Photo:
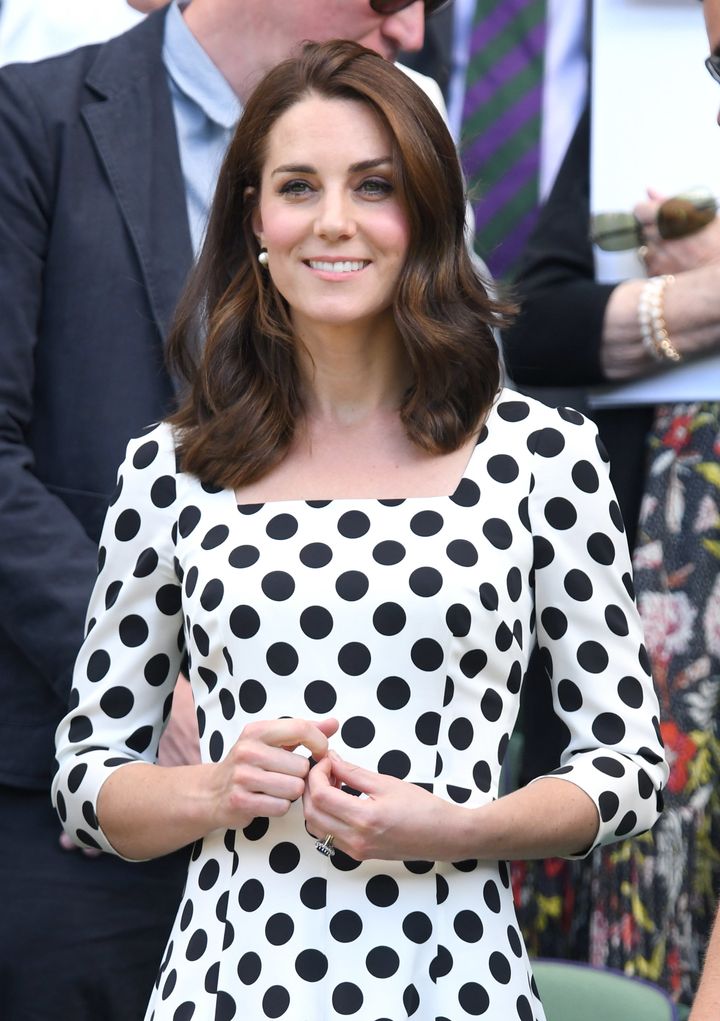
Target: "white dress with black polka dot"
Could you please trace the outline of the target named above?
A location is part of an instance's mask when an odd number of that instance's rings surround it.
[[[187,648],[204,761],[220,761],[249,721],[283,716],[338,717],[342,727],[331,743],[346,760],[423,785],[437,796],[473,808],[497,796],[500,769],[515,720],[521,681],[534,639],[540,642],[569,740],[559,772],[593,797],[601,818],[598,843],[633,834],[653,825],[666,769],[658,734],[658,710],[634,605],[626,538],[593,426],[572,410],[552,410],[505,390],[495,405],[459,485],[451,497],[278,502],[238,507],[231,491],[213,489],[176,470],[172,432],[165,424],[130,445],[103,534],[99,575],[89,611],[89,634],[76,665],[71,710],[58,730],[60,764],[53,795],[66,828],[79,842],[112,850],[96,820],[98,790],[111,772],[136,759],[153,760],[183,652]],[[297,801],[283,819],[257,818],[242,831],[213,832],[195,846],[186,888],[146,1018],[158,1021],[221,1021],[286,1017],[295,1021],[501,1018],[538,1021],[544,1017],[514,915],[507,867],[495,862],[367,861],[318,855]]]

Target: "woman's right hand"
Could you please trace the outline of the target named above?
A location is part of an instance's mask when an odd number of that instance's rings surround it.
[[[317,762],[327,755],[329,737],[337,731],[339,724],[333,717],[315,722],[297,717],[276,720],[256,721],[246,726],[228,753],[220,762],[164,767],[146,762],[131,763],[113,771],[101,787],[97,804],[97,814],[105,837],[115,851],[128,859],[146,859],[164,855],[204,837],[213,830],[245,828],[255,817],[284,816],[294,800],[302,796],[310,767],[309,756],[295,749],[305,748]]]
[[[244,828],[256,817],[276,817],[284,815],[295,800],[302,797],[310,767],[309,757],[295,749],[305,748],[315,761],[320,761],[328,753],[328,739],[338,730],[339,722],[333,718],[315,721],[298,718],[285,718],[276,720],[257,721],[247,725],[224,759],[212,768],[210,783],[212,828]]]

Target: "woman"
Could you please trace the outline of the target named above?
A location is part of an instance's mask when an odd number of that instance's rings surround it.
[[[581,386],[628,382],[661,370],[672,375],[677,403],[593,408],[591,414],[611,458],[613,479],[633,552],[636,588],[654,679],[661,703],[662,732],[671,765],[663,817],[651,834],[599,850],[591,862],[518,864],[512,868],[518,915],[529,946],[537,956],[573,957],[642,976],[663,986],[682,1007],[692,1003],[720,889],[720,737],[716,723],[720,684],[720,520],[717,513],[720,401],[712,399],[713,370],[687,372],[692,359],[720,352],[720,217],[687,237],[662,239],[657,226],[661,200],[655,192],[633,208],[646,244],[642,254],[648,276],[611,284],[595,281],[595,256],[590,235],[590,112],[586,110],[531,239],[517,281],[523,310],[503,337],[508,372],[519,386],[574,387],[572,401],[582,400]],[[551,770],[560,757],[549,685],[525,686],[527,721],[520,780]],[[665,332],[683,364],[655,350]],[[641,324],[649,298],[656,313],[650,331]]]
[[[179,414],[130,446],[105,529],[86,643],[76,666],[74,707],[58,731],[57,810],[77,840],[131,858],[151,857],[195,841],[187,885],[147,1017],[262,1017],[465,1018],[491,1012],[528,1021],[543,1016],[515,921],[505,858],[588,853],[593,846],[653,825],[666,770],[619,517],[593,428],[572,410],[552,411],[502,390],[491,327],[502,310],[488,298],[463,245],[465,197],[452,140],[431,105],[404,76],[355,43],[314,45],[267,75],[248,104],[223,167],[202,257],[180,310],[172,342],[172,357],[191,385]],[[569,736],[560,774],[499,800],[495,796],[536,624]],[[153,763],[157,742],[185,650],[200,726],[203,764],[166,770]]]

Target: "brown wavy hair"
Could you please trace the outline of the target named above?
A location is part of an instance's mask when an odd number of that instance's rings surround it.
[[[235,488],[262,477],[285,456],[304,411],[297,360],[298,340],[294,333],[287,304],[257,260],[259,249],[252,227],[269,133],[285,111],[311,94],[327,98],[359,101],[372,108],[391,134],[397,188],[408,214],[410,239],[393,306],[395,322],[411,366],[412,380],[398,412],[411,440],[425,450],[437,454],[456,450],[475,430],[492,403],[500,383],[500,364],[492,327],[501,325],[510,308],[490,297],[469,256],[464,235],[466,201],[462,174],[453,140],[435,106],[405,74],[371,50],[349,41],[306,44],[298,57],[284,61],[266,75],[251,96],[235,132],[220,173],[203,249],[178,307],[168,346],[170,369],[189,384],[183,401],[169,421],[178,428],[180,466],[208,483]]]

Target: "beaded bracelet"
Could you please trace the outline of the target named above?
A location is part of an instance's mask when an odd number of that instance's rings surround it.
[[[655,361],[679,363],[684,359],[670,339],[664,316],[664,297],[666,286],[674,281],[674,276],[668,275],[650,277],[644,285],[639,297],[638,314],[643,345]]]

